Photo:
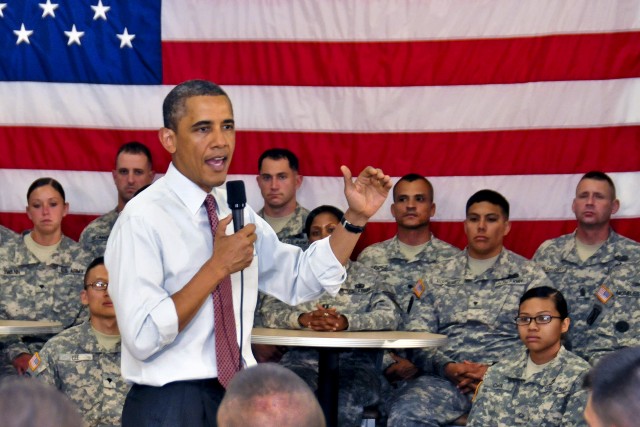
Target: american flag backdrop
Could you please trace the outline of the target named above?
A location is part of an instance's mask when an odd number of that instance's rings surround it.
[[[163,98],[173,85],[190,78],[207,78],[225,87],[233,101],[238,133],[230,177],[245,179],[250,204],[257,210],[262,204],[255,180],[258,155],[268,147],[286,147],[299,154],[304,181],[298,198],[307,209],[326,203],[345,208],[339,166],[346,163],[355,173],[371,163],[396,178],[413,171],[430,177],[435,186],[437,211],[433,228],[438,237],[462,247],[465,241],[461,224],[466,200],[476,190],[492,187],[511,201],[513,227],[506,245],[529,257],[543,240],[574,230],[571,202],[579,175],[594,168],[609,172],[615,180],[622,206],[614,224],[619,233],[640,240],[640,5],[639,0],[350,0],[164,0],[1,0],[0,5],[0,223],[19,231],[31,226],[24,212],[27,186],[40,176],[53,176],[65,186],[71,211],[64,223],[64,232],[75,239],[90,220],[116,206],[116,193],[110,173],[118,146],[129,140],[141,140],[153,150],[155,171],[164,172],[170,159],[157,141]],[[360,246],[392,236],[396,229],[387,204],[374,218]]]

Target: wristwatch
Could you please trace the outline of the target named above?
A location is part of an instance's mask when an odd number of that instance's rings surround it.
[[[348,231],[352,233],[359,234],[363,232],[365,230],[365,226],[358,226],[351,223],[343,216],[340,221],[340,222],[344,228]]]

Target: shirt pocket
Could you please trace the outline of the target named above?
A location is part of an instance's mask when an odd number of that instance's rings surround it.
[[[534,384],[526,389],[531,390],[522,395],[527,398],[523,401],[523,409],[526,407],[528,414],[527,418],[530,425],[534,425],[544,427],[550,427],[562,425],[563,416],[571,391],[573,383],[561,383],[563,382],[544,385]]]
[[[512,332],[515,328],[514,323],[514,319],[517,313],[519,305],[519,299],[528,285],[528,281],[521,278],[516,279],[496,280],[487,281],[480,286],[473,289],[473,284],[468,294],[467,300],[468,316],[467,320],[472,320],[492,327],[507,328]]]

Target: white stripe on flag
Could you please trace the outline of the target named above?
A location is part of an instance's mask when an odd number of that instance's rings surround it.
[[[400,41],[508,37],[548,34],[577,34],[624,31],[640,28],[640,3],[634,0],[426,0],[373,0],[369,1],[351,0],[305,0],[270,2],[260,2],[253,0],[218,0],[213,6],[210,0],[163,0],[162,21],[162,40],[241,40],[320,41]]]
[[[238,129],[252,130],[360,132],[408,132],[589,127],[635,124],[640,123],[640,78],[597,81],[569,81],[498,85],[375,88],[349,87],[224,86],[234,104],[234,111]],[[0,83],[0,99],[13,101],[0,103],[0,124],[89,128],[156,129],[162,125],[161,104],[171,86],[131,86],[52,84],[27,82],[19,83]],[[65,105],[74,107],[73,111],[60,107]]]
[[[435,190],[437,208],[436,221],[462,221],[465,215],[464,209],[467,199],[476,191],[487,188],[500,192],[509,200],[511,207],[511,220],[559,220],[574,219],[571,204],[580,175],[563,174],[559,175],[528,175],[465,177],[431,177]],[[45,176],[50,176],[60,181],[66,192],[71,212],[75,214],[103,214],[116,206],[116,193],[110,172],[92,172],[0,169],[0,181],[13,183],[0,193],[0,204],[5,212],[25,212],[27,187],[36,179]],[[300,204],[310,209],[322,204],[329,204],[345,209],[346,205],[343,193],[343,179],[336,177],[309,177],[304,178],[298,197]],[[640,172],[610,173],[616,185],[621,205],[617,218],[630,218],[640,216],[640,200],[637,196],[637,184],[640,180]],[[256,210],[260,209],[263,203],[254,175],[229,175],[228,180],[242,179],[246,185],[248,204]],[[390,211],[391,195],[372,221],[393,221]]]

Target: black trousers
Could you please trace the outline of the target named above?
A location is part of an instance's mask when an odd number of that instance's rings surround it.
[[[181,381],[171,383],[158,387],[134,384],[127,395],[122,413],[122,427],[217,427],[216,418],[218,408],[226,391],[215,378],[205,380]]]

